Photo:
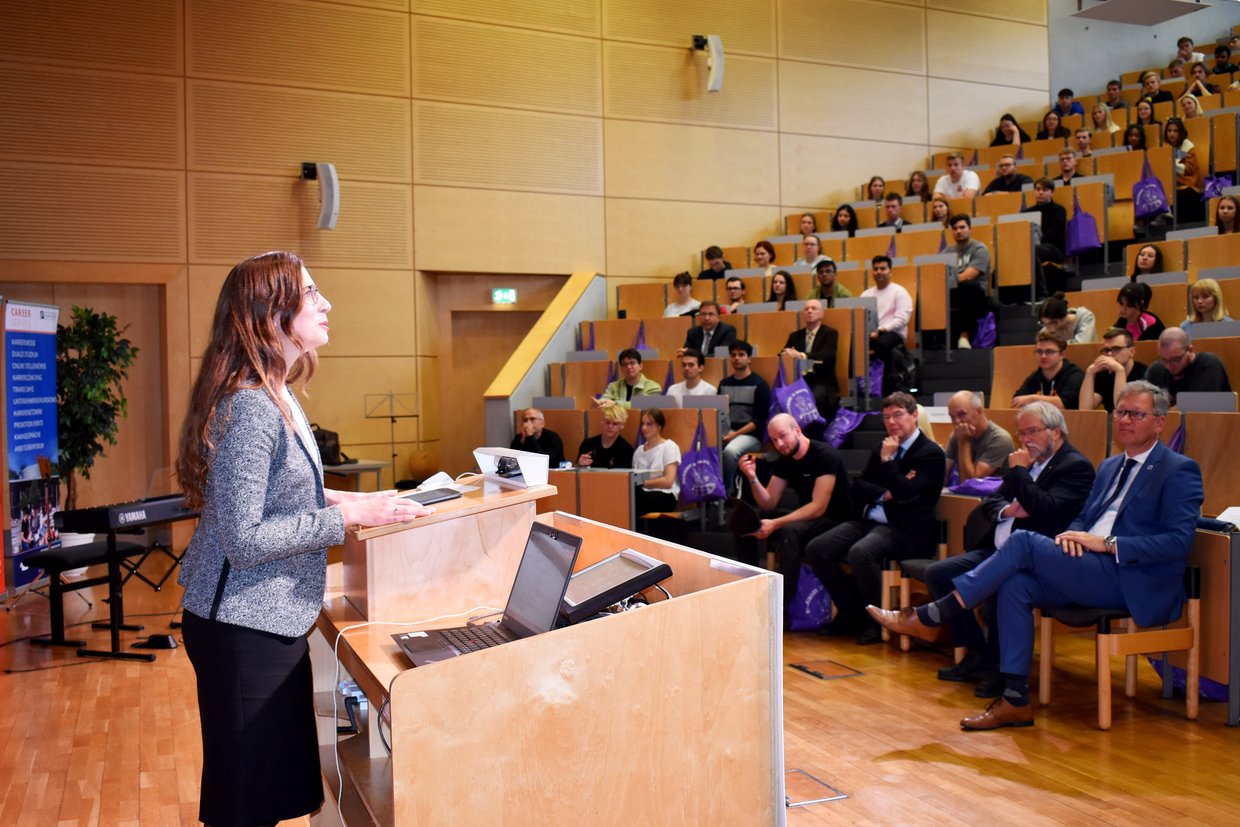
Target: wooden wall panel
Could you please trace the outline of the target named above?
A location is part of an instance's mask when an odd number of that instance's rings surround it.
[[[931,9],[937,9],[962,14],[973,14],[998,17],[1045,26],[1047,22],[1047,4],[1045,0],[926,0],[926,6]]]
[[[365,418],[365,396],[392,393],[411,395],[417,393],[416,359],[412,357],[344,357],[332,355],[329,347],[321,350],[318,368],[307,395],[298,396],[310,420],[340,433],[341,442],[362,443],[388,443],[391,423],[388,418]],[[396,421],[396,439],[401,442],[417,442],[417,418],[401,418]]]
[[[608,120],[605,125],[607,195],[615,197],[662,198],[727,203],[778,203],[778,137],[774,133],[754,131],[628,121]]]
[[[413,96],[419,98],[535,109],[596,116],[601,114],[601,50],[599,40],[419,16],[413,18]]]
[[[441,439],[442,430],[439,401],[441,396],[442,380],[440,373],[440,359],[434,356],[419,355],[416,360],[418,372],[418,386],[419,412],[418,429],[420,439],[425,442]]]
[[[333,306],[329,317],[331,326],[330,345],[323,350],[323,355],[335,357],[354,356],[413,356],[416,352],[414,329],[414,284],[412,271],[349,270],[315,266],[311,271],[317,285]]]
[[[492,0],[481,4],[474,0],[411,0],[413,13],[522,26],[530,28],[586,35],[598,35],[600,31],[600,2],[593,0],[586,2],[549,3],[544,0]]]
[[[928,117],[925,79],[890,72],[819,65],[781,60],[779,90],[781,129],[785,132],[920,143],[925,144],[928,126]]]
[[[780,0],[780,57],[921,74],[926,71],[925,48],[925,15],[923,10],[869,0]],[[854,90],[867,94],[869,90]]]
[[[188,290],[188,315],[189,319],[188,340],[188,353],[197,364],[205,351],[210,338],[210,330],[220,289],[233,263],[210,266],[193,266],[189,267]]]
[[[604,92],[605,114],[610,117],[680,122],[692,124],[775,129],[778,123],[775,60],[729,55],[726,62],[726,76],[723,88],[718,94],[706,92],[707,72],[705,54],[687,50],[613,42],[604,42]]]
[[[411,197],[409,186],[340,181],[340,216],[335,230],[320,230],[315,227],[319,210],[318,184],[312,181],[198,173],[189,174],[190,260],[194,263],[234,264],[246,256],[273,249],[296,250],[311,266],[322,266],[406,269],[412,268]]]
[[[410,179],[411,108],[408,99],[199,80],[188,81],[188,151],[190,168],[206,171],[296,175],[302,160],[333,162],[341,179],[360,179],[408,183]],[[305,125],[294,129],[254,129],[255,125],[264,123]]]
[[[740,52],[773,56],[775,49],[774,25],[775,11],[773,0],[730,0],[723,15],[716,0],[686,0],[670,3],[659,0],[608,0],[604,2],[603,37],[609,39],[635,41],[691,48],[693,34],[716,34],[721,36],[727,56]]]
[[[487,271],[570,273],[583,270],[605,271],[603,198],[418,186],[414,188],[418,208],[414,215],[418,270]]]
[[[1027,90],[931,77],[928,81],[928,103],[931,143],[944,146],[971,147],[986,143],[987,128],[992,134],[1000,115],[1008,111],[1021,120],[1038,118],[1049,106],[1048,90]]]
[[[415,105],[415,183],[444,184],[579,194],[602,194],[602,125],[600,119],[426,102]]]
[[[777,231],[782,215],[777,206],[750,206],[608,198],[606,204],[607,253],[606,274],[620,276],[670,276],[680,271],[700,269],[700,251],[711,244],[740,244],[758,240],[762,235]]]
[[[6,61],[25,63],[56,64],[176,75],[182,72],[182,0],[5,0],[0,6],[0,53]]]
[[[5,197],[0,200],[0,257],[14,259],[170,262],[185,260],[185,198],[183,174],[171,171],[115,169],[101,167],[53,166],[13,163],[0,165],[0,172],[5,182]]]
[[[926,15],[929,49],[928,62],[930,74],[935,77],[1044,90],[1049,87],[1049,69],[1048,32],[1046,27],[981,17],[929,10]],[[960,48],[961,43],[968,43],[968,48]],[[1007,110],[996,110],[996,116]],[[1047,97],[1044,106],[1049,106],[1050,101]]]
[[[122,165],[155,168],[180,168],[184,166],[182,124],[183,111],[182,84],[178,78],[150,75],[132,75],[67,68],[0,64],[0,156],[9,159]]]
[[[873,175],[888,176],[907,173],[924,166],[926,153],[925,145],[808,136],[784,133],[781,137],[781,176],[783,201],[788,204],[810,205],[817,210],[857,199],[857,186]],[[788,208],[781,212],[789,214],[795,210]]]
[[[242,0],[187,0],[187,74],[191,76],[401,96],[409,95],[410,49],[407,15],[303,0],[266,0],[260,4]]]

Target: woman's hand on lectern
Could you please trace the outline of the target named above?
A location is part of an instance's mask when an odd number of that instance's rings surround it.
[[[382,491],[355,495],[351,498],[338,503],[345,525],[375,526],[407,521],[433,513],[433,509],[404,497],[396,496],[394,491]]]

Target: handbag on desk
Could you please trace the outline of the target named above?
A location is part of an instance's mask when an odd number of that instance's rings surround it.
[[[322,463],[326,466],[346,464],[356,462],[356,460],[349,457],[341,451],[338,432],[323,429],[315,423],[311,423],[310,426],[318,448]]]

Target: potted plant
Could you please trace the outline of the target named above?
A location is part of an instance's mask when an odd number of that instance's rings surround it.
[[[78,475],[88,480],[96,457],[104,453],[105,444],[115,446],[119,418],[127,416],[127,401],[122,393],[121,384],[138,353],[128,338],[123,337],[115,316],[74,305],[71,326],[57,325],[57,369],[59,445],[58,471],[66,486],[65,510],[77,509]]]

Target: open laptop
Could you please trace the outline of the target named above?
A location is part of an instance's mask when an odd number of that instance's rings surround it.
[[[501,620],[473,626],[399,633],[391,636],[416,667],[549,631],[554,627],[582,542],[581,538],[539,522],[534,522]]]

